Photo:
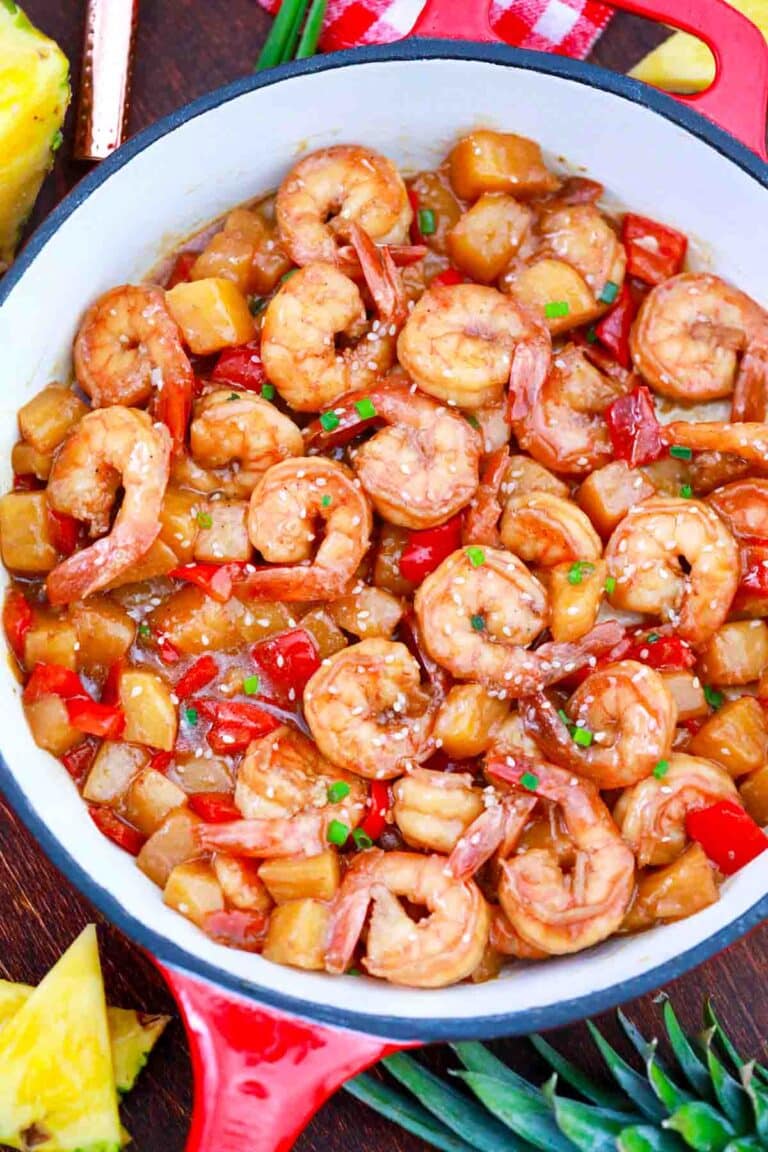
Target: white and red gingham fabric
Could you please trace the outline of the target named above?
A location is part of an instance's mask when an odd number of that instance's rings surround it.
[[[494,0],[491,9],[491,23],[500,37],[510,44],[529,49],[559,53],[578,58],[585,58],[611,17],[611,9],[593,0]],[[320,44],[322,51],[333,51],[364,44],[380,44],[393,42],[408,34],[414,25],[423,5],[423,0],[329,0],[323,35]],[[279,9],[281,0],[260,0],[271,13]],[[479,3],[483,0],[467,0],[468,3]]]

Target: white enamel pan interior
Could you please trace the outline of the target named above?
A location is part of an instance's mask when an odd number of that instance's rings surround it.
[[[764,166],[734,140],[664,96],[586,65],[504,49],[422,42],[395,49],[365,50],[293,66],[225,88],[140,136],[88,178],[38,233],[0,290],[0,488],[11,485],[10,450],[17,435],[16,410],[48,381],[68,379],[71,342],[85,307],[106,288],[142,277],[171,246],[235,204],[277,185],[297,156],[339,142],[361,142],[387,154],[408,171],[435,165],[458,136],[480,125],[512,131],[540,140],[550,161],[604,181],[610,198],[678,227],[698,240],[710,265],[768,306],[764,236],[768,207]],[[35,746],[23,717],[18,686],[5,661],[0,672],[0,786],[52,859],[116,923],[163,961],[307,1017],[400,1039],[487,1036],[558,1024],[610,1006],[671,978],[725,945],[765,915],[768,878],[766,859],[759,859],[725,884],[720,902],[680,924],[608,943],[580,955],[508,970],[499,981],[426,992],[402,989],[364,978],[335,978],[278,967],[257,956],[220,947],[163,904],[160,891],[95,829],[72,783],[57,762]]]

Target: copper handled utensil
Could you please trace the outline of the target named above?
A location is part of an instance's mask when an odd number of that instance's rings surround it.
[[[75,144],[75,155],[77,159],[98,161],[105,158],[121,144],[125,136],[136,29],[138,22],[138,0],[87,0],[83,52]]]

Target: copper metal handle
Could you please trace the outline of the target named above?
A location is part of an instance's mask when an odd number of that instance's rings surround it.
[[[75,145],[75,158],[86,160],[99,160],[105,158],[121,144],[126,130],[135,35],[138,21],[138,0],[87,0],[82,67]]]

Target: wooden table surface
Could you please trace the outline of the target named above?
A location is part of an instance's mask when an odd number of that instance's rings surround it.
[[[110,1002],[154,1012],[174,1012],[174,1006],[164,985],[143,955],[98,915],[59,874],[0,800],[0,976],[31,982],[38,981],[80,929],[90,920],[98,921]],[[254,0],[142,0],[130,128],[134,132],[193,98],[249,71],[271,23]],[[764,995],[768,926],[764,927],[668,988],[686,1024],[698,1026],[703,996],[712,994],[740,1049],[757,1056],[768,1033],[768,998]],[[137,1152],[182,1152],[190,1113],[191,1075],[183,1030],[177,1016],[124,1109]],[[425,1146],[374,1115],[342,1092],[327,1104],[298,1142],[299,1152],[417,1152]],[[595,62],[624,71],[662,38],[656,27],[634,18],[619,14],[593,54]],[[26,0],[24,6],[35,23],[58,40],[72,61],[76,85],[83,3],[57,0]],[[36,216],[40,218],[87,170],[71,161],[72,112],[55,170],[47,183]],[[564,1051],[597,1065],[582,1024],[553,1034]],[[543,1076],[543,1070],[524,1041],[512,1040],[498,1047],[523,1073]],[[649,995],[627,1006],[630,1017],[650,1034],[658,1028],[660,1010]]]

